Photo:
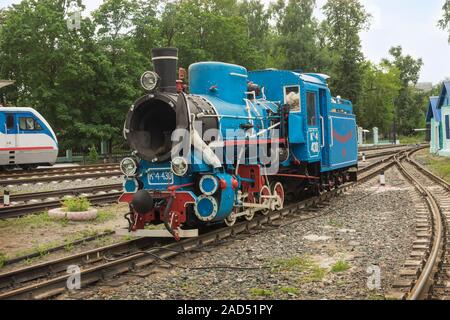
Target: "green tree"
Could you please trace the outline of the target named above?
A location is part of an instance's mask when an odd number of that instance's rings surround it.
[[[365,10],[364,6],[357,0],[328,0],[323,9],[325,17],[322,28],[326,45],[333,56],[332,61],[330,85],[334,92],[350,100],[354,103],[357,116],[361,116],[358,104],[358,99],[361,93],[363,77],[363,66],[364,58],[361,46],[360,32],[368,28],[370,16]]]
[[[272,32],[269,21],[270,19],[270,12],[265,9],[264,3],[258,0],[243,0],[239,5],[239,15],[245,19],[248,32],[248,37],[251,44],[258,52],[258,59],[260,59],[256,64],[260,67],[267,67],[270,60],[270,52],[273,43]]]
[[[151,49],[160,45],[160,19],[157,17],[160,13],[158,7],[162,0],[138,0],[138,8],[137,8],[132,21],[134,26],[133,38],[137,49],[142,56],[146,58],[149,66],[151,65]]]
[[[449,34],[449,43],[450,41],[450,1],[446,0],[445,4],[444,4],[442,9],[443,11],[443,16],[439,21],[439,25],[443,30],[447,30]]]
[[[133,35],[137,32],[134,23],[139,11],[138,2],[131,0],[106,0],[93,14],[94,21],[97,28],[96,37],[98,46],[103,58],[101,67],[97,71],[97,76],[105,80],[96,93],[96,110],[92,110],[92,121],[80,124],[79,128],[84,134],[98,139],[109,140],[111,151],[114,138],[122,141],[121,130],[127,111],[134,100],[143,93],[139,85],[139,79],[144,70],[148,69],[148,60],[139,51]],[[101,124],[100,128],[96,124]]]
[[[398,69],[394,68],[388,68],[382,65],[378,66],[367,61],[364,72],[362,91],[360,99],[360,111],[362,115],[358,120],[359,124],[365,128],[369,128],[378,127],[381,133],[389,133],[392,127],[394,116],[394,102],[398,95],[401,88],[400,73]]]
[[[424,121],[424,108],[423,95],[418,92],[414,87],[419,80],[421,68],[423,64],[422,58],[416,59],[409,55],[404,55],[401,46],[390,48],[391,60],[387,59],[383,59],[383,64],[389,67],[398,69],[400,73],[399,77],[402,85],[398,96],[395,102],[395,113],[397,121],[397,129],[400,134],[408,135],[413,133],[413,130],[422,126]]]
[[[321,56],[319,55],[318,38],[318,23],[313,14],[315,7],[316,0],[289,0],[287,3],[283,0],[279,0],[272,4],[270,9],[275,21],[277,40],[275,44],[275,49],[279,55],[283,56],[284,60],[281,67],[292,70],[301,69],[306,72],[317,72],[321,64],[318,60]]]
[[[224,61],[243,65],[249,68],[255,68],[262,59],[256,47],[252,45],[250,41],[247,22],[245,18],[239,15],[239,7],[235,0],[222,1],[218,0],[186,0],[166,3],[161,20],[161,34],[165,45],[178,47],[180,52],[180,65],[186,67],[195,62],[207,60]]]
[[[36,108],[46,117],[56,131],[63,148],[71,143],[71,137],[77,137],[77,141],[82,141],[84,137],[76,129],[77,125],[85,122],[82,110],[92,99],[90,91],[85,89],[94,86],[95,72],[94,68],[98,59],[95,52],[95,44],[92,39],[95,28],[87,17],[80,20],[80,28],[69,28],[68,21],[69,5],[74,2],[55,0],[24,0],[4,11],[0,32],[0,72],[2,77],[16,80],[16,91],[13,97],[14,103],[21,106],[28,106]],[[78,6],[83,9],[81,1],[77,1]]]

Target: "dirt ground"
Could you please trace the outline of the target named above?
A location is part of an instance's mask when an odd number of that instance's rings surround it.
[[[128,211],[127,204],[115,204],[101,207],[98,207],[99,211],[97,219],[93,221],[87,222],[57,221],[53,220],[45,213],[0,221],[0,259],[4,260],[34,253],[42,253],[44,256],[49,248],[64,245],[70,247],[70,243],[74,241],[106,232],[126,227],[127,223],[123,216]],[[123,240],[119,237],[113,236],[118,239],[116,241]]]

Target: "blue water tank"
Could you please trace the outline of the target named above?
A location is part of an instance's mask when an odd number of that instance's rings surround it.
[[[229,103],[238,104],[243,104],[246,96],[248,76],[246,68],[236,65],[217,62],[202,62],[191,65],[189,69],[190,94],[208,95],[216,97]]]

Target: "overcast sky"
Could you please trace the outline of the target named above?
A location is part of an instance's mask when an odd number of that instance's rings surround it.
[[[381,58],[386,57],[390,47],[400,45],[404,48],[404,52],[423,59],[425,64],[423,68],[420,81],[436,83],[450,76],[450,46],[447,41],[448,34],[436,26],[438,21],[442,14],[442,6],[446,0],[361,0],[367,9],[373,16],[370,30],[362,34],[363,51],[366,57],[374,62],[379,62]],[[103,0],[83,0],[89,12],[101,5]],[[0,0],[0,7],[5,7],[13,3],[19,3],[21,0]],[[319,10],[327,0],[317,0],[317,18],[323,18]],[[271,0],[262,0],[267,3]]]

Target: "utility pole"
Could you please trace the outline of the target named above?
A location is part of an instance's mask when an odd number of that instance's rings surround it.
[[[396,145],[397,139],[397,110],[395,102],[395,98],[393,98],[394,115],[393,132],[393,136],[394,140],[393,144]]]

